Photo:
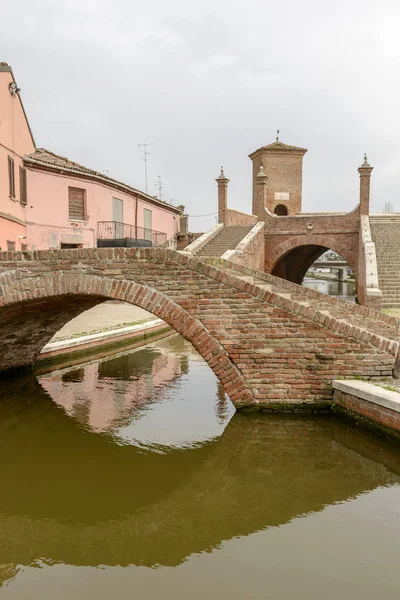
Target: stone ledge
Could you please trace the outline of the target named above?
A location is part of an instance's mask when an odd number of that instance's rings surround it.
[[[338,390],[345,393],[382,407],[389,409],[400,414],[400,393],[385,389],[380,387],[363,381],[355,380],[333,380],[332,385],[334,390]]]
[[[145,332],[161,325],[166,325],[161,319],[153,319],[153,320],[135,325],[131,326],[122,327],[105,331],[98,333],[79,336],[65,340],[56,341],[48,343],[41,351],[41,355],[85,345],[112,339],[117,339],[124,336]]]

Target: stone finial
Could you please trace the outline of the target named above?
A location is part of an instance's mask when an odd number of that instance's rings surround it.
[[[219,176],[216,180],[217,181],[229,181],[229,180],[226,176],[224,172],[224,169],[222,165],[221,168],[221,172]]]
[[[366,153],[364,155],[364,161],[362,165],[361,164],[361,168],[370,168],[370,164],[368,163],[368,159]]]
[[[267,177],[264,170],[264,166],[262,163],[260,166],[260,169],[256,177]]]

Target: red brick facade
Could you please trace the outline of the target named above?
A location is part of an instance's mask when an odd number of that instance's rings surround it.
[[[259,207],[257,203],[257,196],[256,183],[260,170],[261,166],[263,166],[267,179],[266,185],[265,206],[273,215],[277,206],[282,206],[286,208],[288,215],[296,215],[300,213],[302,208],[302,165],[303,157],[307,150],[283,144],[278,140],[274,143],[260,148],[250,155],[253,165],[253,207],[252,212],[262,218],[259,214]]]

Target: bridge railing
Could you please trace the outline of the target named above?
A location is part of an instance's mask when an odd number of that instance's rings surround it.
[[[97,225],[97,247],[146,247],[161,246],[167,242],[167,234],[162,232],[142,227],[115,221],[99,221]]]

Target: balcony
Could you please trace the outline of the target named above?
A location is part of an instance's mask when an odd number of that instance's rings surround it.
[[[167,234],[165,233],[142,227],[114,221],[99,221],[97,225],[97,247],[153,247],[163,245],[167,240]]]

